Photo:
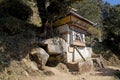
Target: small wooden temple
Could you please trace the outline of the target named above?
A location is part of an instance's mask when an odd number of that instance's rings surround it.
[[[63,39],[65,39],[67,43],[68,47],[67,48],[67,61],[68,63],[77,62],[83,62],[89,60],[87,61],[91,60],[91,48],[88,48],[85,43],[86,43],[85,38],[86,36],[90,35],[89,31],[88,30],[89,27],[94,27],[95,23],[94,23],[83,17],[73,11],[70,11],[69,14],[68,14],[64,17],[60,18],[59,20],[55,21],[53,25],[54,25],[55,29],[58,30]]]

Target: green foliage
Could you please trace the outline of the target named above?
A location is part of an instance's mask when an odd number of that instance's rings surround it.
[[[120,24],[120,14],[119,16],[120,12],[120,5],[115,5],[117,6],[113,6],[109,11],[110,12],[107,18],[105,18],[103,22],[105,27],[104,26],[104,30],[107,32],[110,32],[114,34],[115,35],[120,35],[120,26],[119,28]]]
[[[28,6],[22,3],[21,1],[17,0],[4,0],[6,1],[2,1],[0,4],[0,17],[8,16],[10,16],[8,15],[13,16],[17,18],[22,20],[26,20],[33,14],[31,8]]]
[[[100,40],[102,36],[101,30],[95,27],[92,27],[88,28],[88,30],[91,34],[93,38],[96,38]]]
[[[96,1],[97,0],[92,1],[94,0],[82,0],[84,1],[76,2],[71,6],[77,10],[77,14],[78,13],[82,16],[90,20],[90,21],[94,21],[92,22],[97,23],[96,27],[91,27],[87,30],[93,35],[94,38],[98,38],[100,41],[101,35],[102,37],[101,28],[102,25],[101,20],[101,10],[100,5],[99,7]]]
[[[22,21],[16,18],[12,17],[5,17],[7,18],[3,17],[5,18],[0,18],[0,26],[1,24],[0,30],[1,32],[5,32],[10,35],[11,34],[15,34],[21,32],[24,24]]]
[[[106,19],[103,20],[103,26],[104,24],[103,28],[104,34],[103,38],[104,44],[105,42],[107,46],[114,52],[118,54],[120,49],[119,47],[120,41],[119,37],[120,39],[120,5],[115,5],[117,6],[112,6],[109,10],[108,16],[104,18]]]
[[[100,23],[101,19],[100,20],[101,15],[101,11],[99,5],[98,7],[97,3],[94,2],[94,3],[89,0],[82,0],[84,1],[74,3],[72,6],[74,7],[72,8],[75,8],[80,15],[98,24]]]
[[[60,17],[64,15],[65,15],[68,10],[68,7],[74,2],[76,1],[72,0],[36,0],[37,2],[38,9],[40,13],[38,14],[41,16],[43,24],[43,26],[48,19],[48,21],[55,20]],[[46,6],[47,3],[48,3],[50,4]],[[75,0],[78,1],[82,1],[80,0]]]

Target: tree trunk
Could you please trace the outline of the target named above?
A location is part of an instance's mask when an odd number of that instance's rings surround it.
[[[46,23],[48,19],[48,14],[45,4],[46,6],[46,0],[35,0],[37,1],[37,5],[40,17],[41,17],[42,23],[42,27],[45,34],[46,34],[46,28],[47,30],[46,26],[47,27]]]

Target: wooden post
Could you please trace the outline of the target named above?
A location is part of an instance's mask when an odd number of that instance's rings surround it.
[[[75,62],[75,48],[73,48],[72,60],[72,62]]]

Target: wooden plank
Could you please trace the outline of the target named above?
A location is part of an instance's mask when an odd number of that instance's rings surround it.
[[[68,31],[60,33],[62,35],[66,35],[71,33]]]
[[[78,24],[72,23],[70,23],[70,25],[78,28],[82,30],[87,31],[87,27],[86,29],[85,27]]]
[[[74,16],[71,16],[71,22],[76,22],[74,23],[79,24],[85,27],[88,27],[86,28],[93,26],[91,25],[87,22],[86,21],[81,19]]]
[[[68,15],[64,17],[59,19],[53,23],[53,26],[57,27],[61,25],[68,24],[66,23],[74,22],[75,24],[79,24],[87,28],[92,27],[94,26],[90,24],[90,23],[83,19],[77,17],[77,16],[72,15]]]
[[[83,42],[77,41],[79,40],[74,40],[72,45],[85,47],[85,43]]]
[[[52,24],[54,25],[52,26],[59,26],[67,23],[70,22],[70,16],[67,16],[63,18],[58,20]]]
[[[70,53],[73,53],[74,51],[74,47],[69,47],[68,49]]]

